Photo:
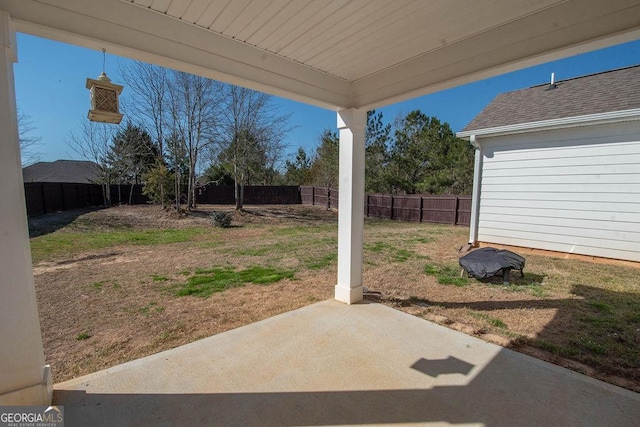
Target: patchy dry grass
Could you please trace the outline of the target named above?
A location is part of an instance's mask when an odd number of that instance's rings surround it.
[[[78,214],[51,226],[40,224],[44,233],[31,239],[37,292],[47,359],[52,365],[57,382],[209,336],[332,297],[337,263],[337,214],[317,207],[295,206],[250,207],[247,213],[235,214],[230,228],[213,227],[209,218],[213,209],[208,207],[185,216],[172,216],[152,206],[115,208]],[[512,273],[510,285],[504,287],[501,276],[482,282],[459,275],[457,249],[467,242],[467,228],[380,220],[365,221],[364,282],[368,297],[409,313],[640,392],[640,288],[637,268],[547,257],[528,254],[524,278]]]

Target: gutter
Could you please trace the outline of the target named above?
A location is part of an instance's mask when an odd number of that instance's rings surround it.
[[[473,246],[477,245],[478,237],[479,213],[480,203],[481,185],[483,161],[483,151],[475,134],[469,135],[469,140],[471,144],[475,149],[473,182],[472,193],[472,201],[470,219],[470,225],[469,244]]]
[[[464,139],[481,136],[498,136],[533,132],[575,127],[632,121],[640,120],[640,108],[634,109],[594,114],[578,116],[552,119],[534,122],[521,123],[489,128],[458,132],[456,136]]]

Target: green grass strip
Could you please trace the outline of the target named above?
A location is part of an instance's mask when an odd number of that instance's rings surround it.
[[[82,232],[72,232],[58,231],[31,239],[32,255],[34,262],[54,258],[65,254],[82,252],[122,245],[158,245],[176,243],[189,241],[196,236],[203,233],[204,229],[194,228],[186,228],[183,229],[123,230]]]
[[[249,283],[265,285],[277,282],[286,278],[294,278],[294,272],[290,270],[281,270],[269,267],[262,267],[254,266],[243,270],[237,271],[231,268],[225,267],[216,267],[204,270],[197,270],[176,293],[177,296],[190,296],[208,297],[214,293],[224,291],[224,290],[245,285]]]

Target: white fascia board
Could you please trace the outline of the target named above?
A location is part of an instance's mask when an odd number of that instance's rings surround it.
[[[569,0],[558,5],[461,40],[456,41],[374,74],[362,78],[354,82],[354,106],[365,109],[376,108],[464,84],[566,57],[640,38],[640,29],[637,18],[640,13],[640,3],[631,3],[625,0],[611,0],[604,2],[597,0]],[[577,15],[576,10],[583,12]]]
[[[459,132],[455,133],[458,138],[470,139],[472,136],[479,137],[491,137],[533,132],[594,125],[640,120],[640,109],[626,110],[563,118],[524,123]]]
[[[15,23],[17,31],[98,50],[105,48],[110,53],[183,71],[242,86],[333,110],[351,107],[351,86],[349,82],[219,34],[214,32],[120,0],[102,0],[98,1],[76,0],[0,0],[0,10],[8,11]]]

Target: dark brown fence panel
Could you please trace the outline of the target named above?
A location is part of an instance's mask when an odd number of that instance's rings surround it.
[[[329,194],[330,203],[329,207],[333,209],[338,209],[339,205],[339,191],[334,189],[330,189],[329,192],[330,196]]]
[[[200,204],[235,204],[234,186],[220,186],[206,185],[208,186],[199,187],[196,191],[196,202]]]
[[[46,209],[42,192],[42,187],[41,183],[25,183],[25,194],[27,214],[29,217],[34,216],[42,215],[46,213]]]
[[[301,204],[299,186],[246,186],[244,190],[244,204]]]
[[[442,223],[455,224],[456,216],[456,206],[457,196],[423,196],[422,221],[425,222]]]
[[[103,205],[104,201],[101,184],[73,183],[55,183],[42,182],[38,183],[24,183],[27,214],[30,217],[62,211]],[[131,189],[130,185],[122,185],[119,198],[118,185],[113,185],[110,189],[113,204],[122,203],[127,204],[129,200],[129,194]],[[142,185],[134,185],[132,199],[132,204],[143,204],[148,202],[148,198],[142,193]]]
[[[301,190],[298,186],[245,186],[243,202],[248,205],[271,204],[301,204],[300,194]],[[234,186],[221,186],[207,185],[197,189],[196,202],[200,204],[235,204],[235,195]]]
[[[111,202],[113,205],[122,204],[129,204],[130,193],[132,192],[131,197],[131,205],[141,204],[145,204],[149,202],[148,197],[142,193],[143,189],[143,184],[133,184],[133,192],[130,184],[110,185]]]
[[[104,204],[104,199],[102,187],[101,185],[91,184],[80,184],[79,191],[80,189],[80,199],[84,201],[84,207],[95,206],[99,206]]]
[[[65,210],[63,195],[62,189],[64,184],[60,183],[42,183],[42,196],[44,200],[44,204],[46,209],[46,213],[56,212]]]
[[[307,205],[313,205],[314,203],[314,192],[315,188],[311,186],[300,186],[300,189],[301,203]]]
[[[420,222],[420,212],[421,200],[420,196],[413,196],[393,196],[393,219],[408,221]]]
[[[472,196],[458,196],[458,200],[457,219],[456,224],[463,225],[470,225],[471,218],[471,214]]]
[[[318,187],[306,186],[300,186],[300,203],[310,205],[317,205],[329,208],[337,209],[338,206],[339,194],[338,190]]]
[[[391,195],[379,194],[369,194],[367,198],[368,200],[368,216],[376,218],[385,218],[389,219],[392,218],[392,206],[393,198]]]
[[[322,188],[316,187],[315,189],[314,196],[314,200],[313,204],[325,207],[329,207],[328,198],[328,191],[326,188]]]
[[[78,197],[77,184],[66,185],[61,185],[61,190],[64,210],[79,209],[81,202]]]

